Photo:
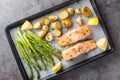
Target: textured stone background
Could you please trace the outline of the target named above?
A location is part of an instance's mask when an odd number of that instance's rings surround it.
[[[120,80],[120,41],[120,4],[120,0],[96,0],[102,14],[105,22],[109,30],[111,36],[115,44],[116,49],[114,53],[102,58],[97,60],[82,67],[74,70],[70,72],[58,77],[55,79],[53,80]],[[22,80],[22,78],[19,71],[16,63],[11,51],[5,35],[4,30],[7,25],[23,18],[31,15],[38,12],[65,1],[67,0],[0,0],[0,80]]]

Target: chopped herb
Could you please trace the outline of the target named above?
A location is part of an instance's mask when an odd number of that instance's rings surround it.
[[[78,48],[78,52],[80,52],[80,48]]]
[[[69,42],[65,42],[69,45],[72,43]]]
[[[75,51],[75,48],[72,48],[73,51]]]
[[[68,47],[70,47],[74,44],[69,44]]]

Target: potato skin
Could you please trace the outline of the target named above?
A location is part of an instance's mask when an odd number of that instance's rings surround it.
[[[44,37],[47,32],[45,31],[40,31],[38,34],[39,37],[42,38]]]
[[[76,8],[75,10],[75,14],[77,14],[77,15],[81,14],[81,12],[80,8]]]
[[[53,37],[51,33],[47,33],[45,37],[46,40],[48,41],[52,41],[53,39]]]
[[[43,25],[42,30],[47,32],[49,28],[48,27],[47,25]]]
[[[91,16],[91,10],[88,6],[84,6],[82,9],[82,14],[87,17]]]
[[[56,22],[52,23],[52,27],[53,29],[57,29],[60,30],[61,28],[61,23],[58,21],[54,21]]]
[[[58,16],[54,15],[51,15],[47,18],[49,18],[50,22],[54,22],[58,20]]]
[[[61,31],[56,29],[54,31],[54,36],[60,37],[59,36],[61,35]]]
[[[65,19],[69,17],[69,15],[67,11],[68,10],[64,10],[62,11],[61,11],[59,16],[61,19]]]
[[[73,15],[75,12],[74,8],[68,8],[67,10],[70,15]]]
[[[49,18],[45,17],[43,18],[42,19],[42,24],[47,25],[47,27],[50,23],[50,22]]]
[[[42,27],[42,26],[40,22],[36,22],[33,26],[34,29],[41,29]]]
[[[72,26],[72,22],[70,18],[65,18],[67,19],[62,20],[62,23],[64,27],[68,28]]]

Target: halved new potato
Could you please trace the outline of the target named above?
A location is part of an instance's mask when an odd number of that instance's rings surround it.
[[[65,18],[67,19],[63,19],[62,22],[63,26],[67,28],[71,27],[72,25],[72,20],[69,18]]]
[[[52,28],[55,29],[59,29],[60,30],[61,29],[61,25],[59,21],[54,21],[56,22],[52,23]]]
[[[50,22],[53,22],[57,20],[59,18],[55,15],[51,15],[47,18],[49,18]]]
[[[88,6],[84,6],[82,9],[82,14],[87,17],[89,17],[91,14],[91,10]]]
[[[29,21],[25,21],[21,27],[21,30],[28,30],[32,29],[33,26],[32,25]]]
[[[69,15],[67,11],[68,10],[65,10],[61,11],[59,16],[61,19],[65,19],[65,18],[69,17]]]
[[[47,25],[43,25],[42,30],[47,32],[49,28]]]
[[[67,10],[70,15],[73,15],[75,12],[74,8],[68,8]]]
[[[76,18],[76,23],[80,25],[84,24],[83,23],[83,21],[81,17],[77,17],[79,18]]]
[[[45,31],[40,31],[38,34],[39,37],[42,38],[44,37],[47,32]]]
[[[42,22],[43,24],[48,26],[50,23],[50,22],[49,18],[45,17],[43,19],[42,17]]]
[[[61,35],[61,31],[56,29],[55,29],[53,33],[54,33],[54,36],[58,36],[57,37]]]
[[[75,10],[75,14],[78,14],[76,15],[81,14],[81,12],[80,8],[76,8]]]
[[[48,41],[52,41],[53,39],[53,37],[51,33],[47,33],[45,37],[46,40]]]
[[[34,29],[41,29],[42,26],[40,22],[36,22],[33,26]]]

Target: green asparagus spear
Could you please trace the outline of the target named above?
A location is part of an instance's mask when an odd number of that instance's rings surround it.
[[[40,77],[39,72],[36,67],[38,67],[38,63],[33,59],[29,58],[29,56],[26,51],[25,47],[26,49],[27,47],[25,44],[24,39],[23,39],[21,34],[20,33],[19,31],[18,36],[19,40],[20,38],[19,42],[20,41],[22,45],[25,45],[23,46],[25,50],[22,51],[25,52],[26,52],[25,54],[29,62],[32,66],[36,73],[38,79]],[[27,50],[29,50],[28,48]]]
[[[37,45],[41,46],[41,47],[44,47],[44,49],[48,50],[51,54],[53,54],[54,56],[57,57],[59,60],[61,59],[61,56],[58,53],[62,52],[60,50],[53,48],[53,46],[47,44],[45,41],[42,40],[35,34],[30,31],[28,31],[29,32],[29,34],[27,34],[30,39],[34,41],[34,43],[37,43]],[[34,36],[34,38],[32,38]],[[38,39],[36,40],[36,39]],[[37,38],[36,37],[37,37]],[[36,38],[36,39],[35,38]],[[34,39],[35,39],[35,40]],[[52,47],[52,48],[51,48]]]
[[[25,34],[24,32],[23,36],[25,40],[30,47],[31,49],[34,53],[37,58],[41,63],[44,71],[45,69],[46,71],[46,67],[43,61],[39,58],[42,58],[38,56],[40,55],[38,55],[35,49],[30,43]]]
[[[59,59],[60,61],[61,59],[60,53],[59,55],[58,53],[62,52],[58,49],[57,49],[51,45],[46,43],[46,42],[39,38],[37,35],[30,31],[23,31],[19,29],[17,33],[18,40],[15,41],[17,42],[15,42],[21,54],[21,55],[26,63],[30,71],[30,79],[32,80],[33,78],[33,70],[35,71],[37,79],[38,77],[39,79],[40,75],[38,69],[39,67],[40,71],[42,67],[43,70],[46,70],[47,66],[49,66],[53,67],[53,66],[55,62],[54,63],[54,58],[52,57],[55,57]],[[39,65],[37,61],[41,62],[40,63],[40,65]]]
[[[17,32],[17,37],[19,38],[21,42],[24,46],[28,52],[27,53],[31,60],[34,64],[36,66],[41,70],[41,69],[34,56],[32,53],[31,49],[29,47],[29,45],[28,45],[23,37],[23,36],[20,30]]]
[[[15,42],[22,56],[22,57],[27,65],[30,72],[30,77],[29,75],[30,79],[31,80],[33,80],[33,72],[29,62],[29,60],[26,56],[25,54],[26,54],[23,50],[21,43],[17,40]]]

